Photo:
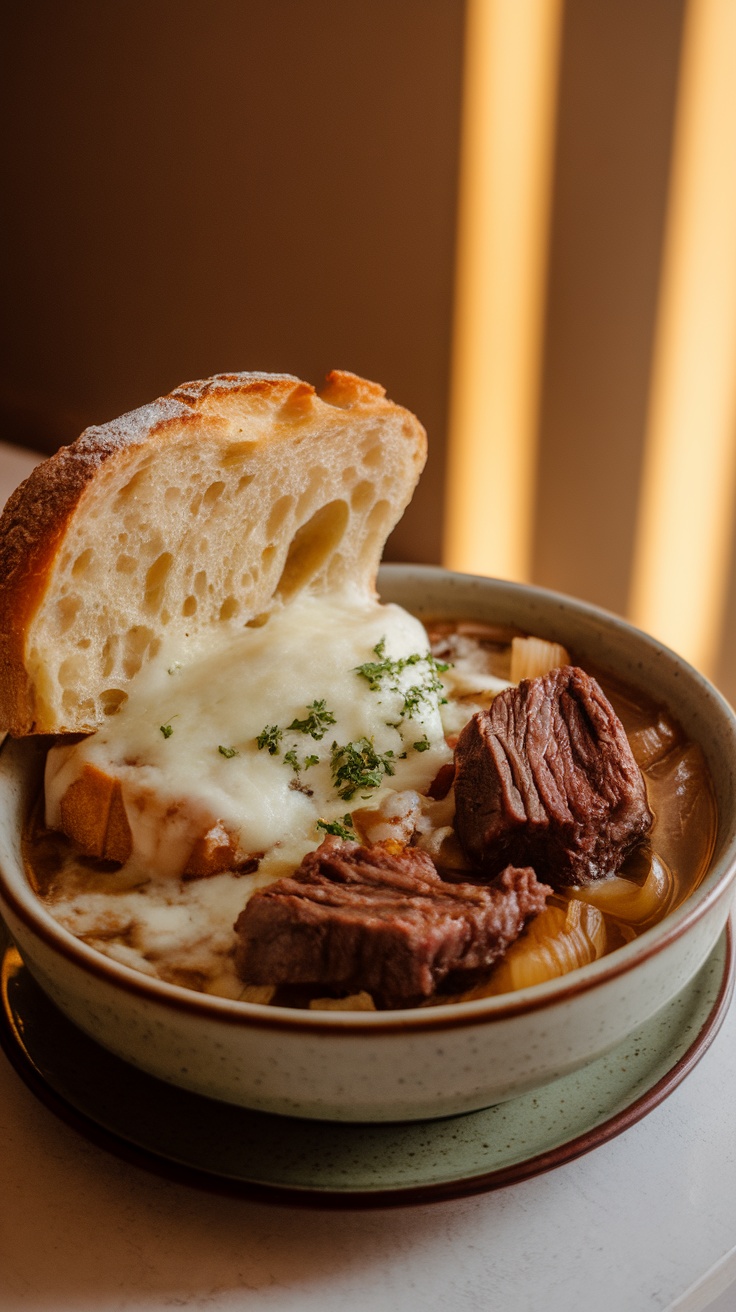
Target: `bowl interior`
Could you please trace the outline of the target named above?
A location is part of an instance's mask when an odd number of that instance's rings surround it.
[[[726,700],[706,678],[670,649],[619,617],[597,607],[548,590],[505,581],[454,573],[438,568],[384,564],[379,574],[379,589],[382,600],[396,602],[424,618],[441,617],[489,619],[500,624],[516,625],[532,634],[564,644],[583,668],[588,663],[604,670],[666,707],[680,724],[688,738],[700,745],[708,764],[715,791],[718,814],[717,838],[709,872],[694,896],[699,899],[731,872],[736,864],[736,715]],[[687,903],[677,910],[681,916],[687,914]]]
[[[624,970],[650,951],[652,943],[683,932],[736,875],[736,717],[722,696],[700,674],[664,646],[618,618],[592,606],[541,589],[479,577],[455,574],[438,568],[387,565],[379,573],[379,591],[383,601],[394,601],[423,618],[442,617],[481,619],[517,626],[538,636],[563,643],[581,665],[591,662],[668,707],[690,738],[701,745],[712,775],[718,810],[718,829],[714,854],[708,874],[693,895],[665,919],[616,952],[575,972],[576,987]],[[27,803],[34,758],[39,762],[43,744],[10,744],[0,759],[0,896],[50,943],[60,944],[94,969],[124,980],[138,972],[102,957],[65,931],[36,899],[24,878],[17,842],[18,819]],[[160,996],[185,994],[187,1007],[218,1012],[267,1013],[271,1022],[282,1012],[285,1024],[294,1018],[290,1010],[197,995],[165,982],[139,975],[137,985]],[[502,1013],[545,1003],[565,995],[571,976],[546,981],[515,994],[513,1003],[499,996],[461,1004],[469,1016]],[[299,1023],[316,1029],[387,1024],[386,1013],[308,1013],[299,1013]],[[391,1023],[423,1026],[430,1013],[413,1011],[391,1012]],[[450,1004],[431,1009],[435,1017],[459,1008]]]

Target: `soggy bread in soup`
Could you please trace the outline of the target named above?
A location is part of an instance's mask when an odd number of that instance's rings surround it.
[[[78,440],[38,467],[11,497],[0,520],[0,726],[13,734],[89,732],[125,699],[128,682],[159,649],[164,638],[239,628],[278,608],[304,589],[327,594],[348,587],[371,596],[384,541],[409,502],[426,456],[426,433],[412,414],[387,400],[381,386],[335,370],[320,392],[291,376],[248,373],[222,375],[181,386],[169,395],[105,425],[87,429]]]

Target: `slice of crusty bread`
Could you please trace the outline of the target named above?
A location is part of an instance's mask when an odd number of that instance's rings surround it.
[[[87,855],[124,864],[133,853],[134,845],[120,778],[85,762],[77,776],[64,793],[59,803],[58,828],[75,841]],[[185,879],[207,877],[242,864],[248,854],[240,853],[237,838],[223,823],[212,816],[204,822],[200,805],[191,825],[191,843],[180,872]],[[140,809],[146,807],[146,792],[128,788],[128,802]],[[58,763],[71,749],[61,744],[52,751]]]
[[[412,414],[386,399],[383,387],[335,370],[320,392],[290,375],[227,374],[181,386],[171,394],[104,426],[89,428],[72,444],[38,467],[10,499],[0,521],[0,726],[15,734],[91,731],[121,703],[129,680],[159,648],[164,635],[194,637],[212,626],[241,626],[272,610],[306,587],[321,593],[348,585],[372,596],[384,541],[410,499],[427,453],[425,431]]]

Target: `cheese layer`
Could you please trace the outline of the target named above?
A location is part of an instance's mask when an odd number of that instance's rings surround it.
[[[179,875],[196,840],[214,825],[223,824],[237,839],[239,857],[266,853],[263,872],[271,878],[296,862],[325,835],[316,821],[333,822],[355,808],[376,805],[389,790],[426,790],[442,764],[451,759],[439,713],[442,692],[422,624],[400,608],[346,595],[327,598],[302,595],[262,624],[190,649],[167,647],[131,681],[127,700],[99,731],[71,747],[56,747],[49,754],[46,778],[47,825],[59,827],[61,799],[87,763],[119,779],[133,839],[133,861],[156,875]],[[368,765],[356,769],[356,751]]]

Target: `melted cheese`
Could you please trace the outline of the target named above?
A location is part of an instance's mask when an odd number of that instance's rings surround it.
[[[324,836],[316,821],[333,821],[356,807],[375,806],[390,790],[426,790],[442,764],[452,758],[445,741],[433,668],[421,658],[380,679],[377,689],[356,668],[367,662],[424,657],[428,651],[428,638],[420,622],[399,607],[347,596],[320,598],[302,595],[263,624],[188,650],[166,648],[131,681],[127,702],[98,732],[74,746],[54,748],[49,755],[46,779],[47,824],[58,828],[61,798],[87,762],[119,779],[133,839],[133,860],[150,873],[179,875],[195,840],[217,823],[236,835],[239,857],[265,853],[262,875],[272,878],[293,865]],[[352,797],[339,796],[332,745],[356,744],[365,739],[393,773],[384,773],[379,786],[359,786]],[[313,705],[321,702],[333,718],[320,737],[288,726],[307,719]],[[274,725],[281,730],[276,753],[258,745],[259,736]],[[420,698],[406,696],[417,687],[423,690]]]

